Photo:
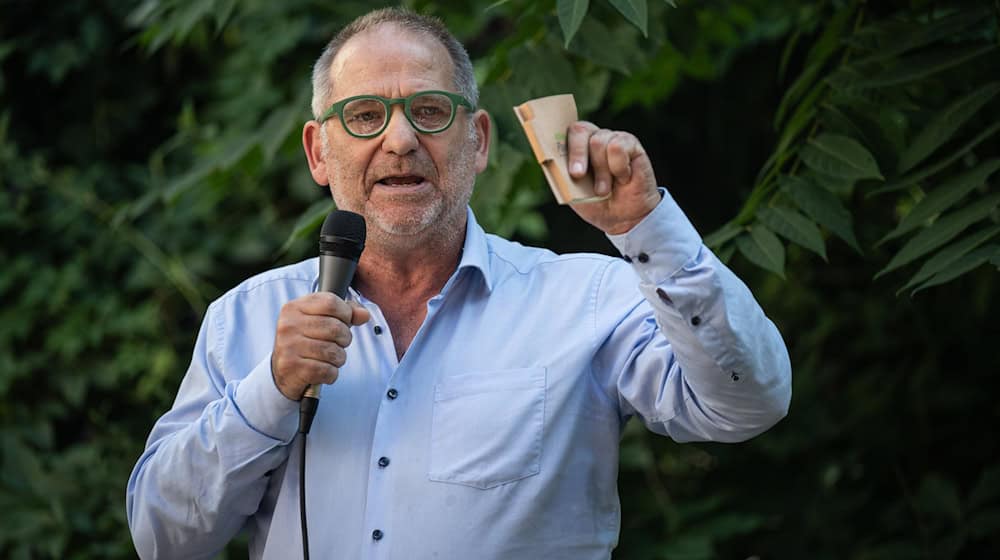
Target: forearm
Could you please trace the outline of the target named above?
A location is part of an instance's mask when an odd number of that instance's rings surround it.
[[[668,193],[659,207],[631,233],[611,238],[630,259],[640,279],[639,289],[654,313],[659,333],[648,337],[647,348],[633,357],[620,381],[627,401],[624,405],[643,416],[652,429],[668,434],[679,441],[694,440],[740,441],[761,433],[786,414],[790,398],[790,368],[786,348],[775,326],[765,315],[745,285],[708,250]],[[628,329],[643,329],[638,321]],[[661,380],[654,384],[650,375]]]
[[[207,376],[194,364],[186,377],[174,407],[159,420],[150,437],[148,446],[129,478],[127,493],[127,513],[131,532],[139,555],[144,558],[209,558],[223,548],[257,509],[268,484],[268,474],[287,459],[290,441],[295,433],[294,408],[282,405],[273,393],[277,391],[270,378],[269,360],[265,360],[243,380],[229,382],[217,393]],[[265,404],[264,399],[274,399],[279,408]]]

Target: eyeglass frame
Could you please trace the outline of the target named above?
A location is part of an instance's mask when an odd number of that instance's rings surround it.
[[[417,131],[424,134],[435,134],[443,132],[451,127],[457,114],[457,107],[462,106],[467,108],[470,112],[475,111],[475,107],[463,96],[456,93],[440,90],[425,90],[416,92],[408,96],[399,98],[387,98],[374,94],[352,96],[341,100],[333,104],[317,121],[321,126],[335,114],[338,116],[344,130],[353,137],[365,139],[378,136],[387,128],[392,116],[392,105],[403,104],[405,117],[412,127]],[[452,104],[452,110],[450,118],[447,124],[438,130],[430,131],[424,130],[415,123],[411,114],[411,102],[414,98],[427,94],[439,94],[448,98]],[[349,103],[361,99],[372,99],[380,101],[385,108],[386,112],[385,123],[376,131],[369,134],[358,134],[351,131],[344,120],[343,108]]]

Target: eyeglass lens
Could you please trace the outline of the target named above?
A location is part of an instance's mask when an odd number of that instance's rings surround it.
[[[411,99],[410,104],[409,118],[414,127],[423,132],[437,132],[447,127],[451,120],[453,109],[452,101],[445,95],[431,93],[419,95]],[[384,126],[387,117],[386,105],[377,99],[359,99],[350,102],[343,107],[343,117],[344,123],[353,134],[364,136],[376,133]]]

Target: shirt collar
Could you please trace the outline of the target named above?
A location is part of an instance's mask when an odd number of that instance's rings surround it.
[[[488,241],[484,230],[478,223],[471,208],[467,207],[467,219],[466,230],[461,259],[455,272],[449,279],[441,293],[445,293],[465,269],[478,272],[488,293],[492,291],[493,285],[493,280],[490,274],[489,251]],[[317,260],[316,275],[313,279],[312,290],[316,291],[319,285],[318,270],[318,258]],[[352,286],[349,290],[349,299],[358,299],[359,295]]]
[[[456,272],[460,273],[465,269],[471,269],[479,272],[487,292],[491,292],[493,287],[493,279],[490,273],[489,245],[485,231],[478,223],[472,210],[467,207],[467,219],[466,232],[462,255]],[[452,277],[457,278],[458,274]]]

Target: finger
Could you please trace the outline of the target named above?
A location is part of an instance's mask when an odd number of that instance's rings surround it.
[[[339,368],[325,361],[308,358],[298,358],[296,366],[296,370],[299,374],[300,379],[307,385],[320,384],[331,384],[335,382],[339,375]]]
[[[344,347],[348,346],[352,340],[352,335],[347,324],[336,318],[320,315],[300,315],[296,321],[298,327],[298,331],[302,336],[312,339],[323,341],[332,342]]]
[[[571,176],[578,179],[586,175],[589,163],[589,142],[592,135],[599,130],[597,126],[592,123],[585,121],[577,121],[568,128],[567,140],[569,168]]]
[[[589,144],[591,165],[593,169],[595,185],[595,194],[599,196],[604,196],[611,192],[611,181],[612,177],[608,162],[608,144],[612,138],[614,133],[605,129],[598,131],[590,137]]]
[[[371,318],[371,312],[366,308],[356,302],[350,302],[352,308],[351,325],[360,325],[368,322]]]
[[[336,344],[324,341],[305,339],[299,345],[297,349],[299,358],[306,360],[311,360],[323,362],[338,368],[343,366],[346,362],[346,352],[343,348]]]
[[[641,145],[633,135],[623,132],[615,132],[612,137],[607,146],[607,156],[609,171],[616,182],[621,183],[627,182],[631,179],[632,169],[631,164],[633,157],[642,153]]]
[[[304,314],[334,317],[346,323],[350,321],[352,314],[352,308],[347,302],[335,294],[328,292],[316,292],[302,297],[294,301],[298,304],[298,309]]]

